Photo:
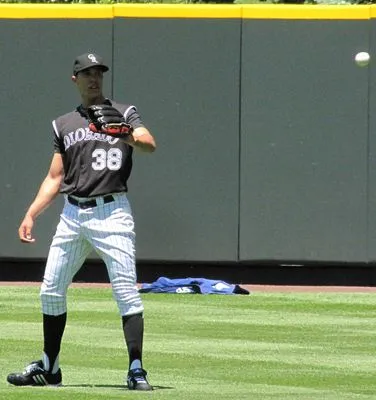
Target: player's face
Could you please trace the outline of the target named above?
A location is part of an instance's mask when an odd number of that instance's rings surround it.
[[[103,73],[102,69],[96,67],[92,67],[78,73],[74,80],[83,99],[94,99],[102,96],[103,77]]]

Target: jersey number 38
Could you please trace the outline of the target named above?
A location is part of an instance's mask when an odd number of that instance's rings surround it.
[[[92,163],[92,168],[97,171],[100,171],[106,168],[113,171],[119,170],[121,168],[122,158],[122,151],[117,148],[112,148],[107,151],[103,149],[97,149],[93,151],[92,156],[94,160]]]

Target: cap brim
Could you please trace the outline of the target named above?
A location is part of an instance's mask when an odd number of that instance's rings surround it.
[[[77,75],[78,73],[91,68],[98,68],[102,69],[103,72],[107,72],[109,69],[110,68],[103,64],[92,65],[88,66],[87,66],[75,71],[74,74]]]

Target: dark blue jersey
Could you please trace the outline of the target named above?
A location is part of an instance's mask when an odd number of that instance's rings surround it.
[[[83,197],[89,197],[113,193],[128,191],[127,182],[132,170],[132,158],[133,148],[121,140],[105,134],[91,132],[88,126],[88,119],[86,109],[80,106],[73,111],[59,117],[53,121],[54,135],[54,150],[62,155],[64,170],[64,177],[61,189],[61,193]],[[106,99],[106,102],[119,110],[124,115],[126,122],[136,128],[144,126],[136,109],[133,105],[120,104]]]

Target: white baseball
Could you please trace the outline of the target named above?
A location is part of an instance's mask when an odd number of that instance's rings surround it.
[[[370,61],[370,56],[368,52],[360,52],[356,54],[355,59],[356,64],[361,67],[364,67],[368,65]]]

